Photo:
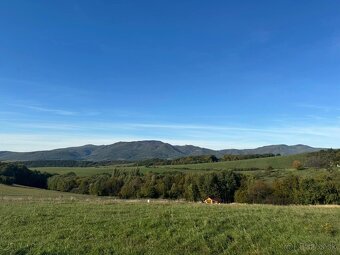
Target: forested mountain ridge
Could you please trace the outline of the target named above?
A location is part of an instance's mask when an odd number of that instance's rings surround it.
[[[295,145],[291,146],[287,145],[273,145],[261,147],[254,149],[249,149],[241,150],[237,149],[215,150],[189,145],[179,146],[159,141],[148,140],[146,141],[120,142],[109,145],[87,145],[76,147],[71,147],[45,151],[23,152],[0,151],[0,160],[30,161],[35,160],[80,160],[95,161],[118,160],[122,160],[135,161],[155,158],[166,159],[171,159],[188,156],[207,155],[214,155],[218,157],[222,157],[227,154],[234,155],[268,154],[275,154],[288,155],[311,152],[319,151],[320,149],[304,145]]]

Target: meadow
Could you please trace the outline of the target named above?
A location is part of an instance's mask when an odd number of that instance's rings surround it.
[[[139,169],[138,170],[143,173],[151,172],[160,173],[177,171],[187,173],[194,173],[212,171],[219,171],[223,170],[236,169],[236,172],[254,176],[259,179],[270,181],[293,174],[304,177],[311,177],[319,175],[327,171],[323,169],[316,169],[308,168],[297,171],[298,170],[292,168],[292,163],[295,159],[302,162],[306,159],[306,154],[299,154],[297,155],[261,158],[232,161],[224,161],[208,163],[177,165],[143,166],[134,166],[130,164],[89,167],[35,167],[30,169],[55,174],[65,174],[73,171],[78,176],[90,176],[98,174],[108,173],[110,174],[116,169],[127,171]]]
[[[80,176],[87,176],[99,173],[111,173],[115,168],[126,169],[134,169],[138,168],[143,172],[147,172],[152,171],[157,172],[174,171],[172,170],[181,171],[202,171],[219,170],[238,169],[242,170],[251,169],[260,169],[264,170],[270,167],[277,169],[292,169],[292,162],[295,160],[304,161],[306,157],[306,154],[297,154],[299,155],[284,156],[261,158],[250,159],[233,161],[225,161],[206,163],[193,164],[175,165],[164,165],[147,167],[145,166],[133,166],[130,164],[121,164],[105,166],[87,167],[37,167],[31,168],[37,170],[52,173],[64,174],[72,171],[73,172]]]
[[[145,200],[117,200],[107,197],[97,197],[30,188],[0,185],[0,254],[319,254],[339,254],[340,232],[340,206],[284,206],[233,204],[208,205],[200,203],[188,203],[179,201],[153,200],[149,203]]]

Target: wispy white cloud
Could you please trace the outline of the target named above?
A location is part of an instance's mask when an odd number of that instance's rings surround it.
[[[79,131],[81,127],[77,125],[64,123],[54,123],[50,122],[48,123],[17,123],[13,125],[12,126],[16,128],[19,128],[27,130],[30,129],[37,130],[42,131],[40,130],[55,131]]]
[[[157,129],[157,128],[162,129],[190,130],[198,130],[212,132],[228,132],[251,133],[274,134],[297,134],[302,135],[304,134],[326,136],[330,135],[330,131],[340,131],[340,127],[318,126],[304,126],[304,125],[273,127],[251,128],[244,127],[230,126],[220,126],[198,125],[189,125],[167,124],[126,124],[137,127]]]
[[[254,148],[263,145],[263,143],[255,143],[252,141],[230,139],[224,142],[211,139],[186,137],[182,139],[178,138],[161,136],[129,135],[109,135],[87,134],[83,135],[79,134],[75,135],[65,134],[57,134],[53,135],[41,134],[19,133],[0,133],[0,139],[3,143],[0,143],[0,151],[17,151],[24,152],[42,150],[48,150],[67,147],[80,146],[87,144],[93,144],[97,145],[110,144],[121,141],[157,140],[160,140],[175,145],[194,145],[214,149],[237,148]]]
[[[39,112],[51,113],[52,114],[61,115],[65,116],[76,115],[78,114],[78,112],[66,110],[61,109],[57,109],[46,107],[32,105],[22,104],[11,104],[11,106],[13,106],[27,109]]]
[[[41,107],[33,106],[25,106],[29,109],[30,109],[42,112],[52,113],[60,115],[75,115],[78,113],[76,112],[66,110],[54,109]]]
[[[48,134],[17,133],[0,133],[0,140],[2,141],[0,144],[0,151],[18,151],[22,152],[42,150],[48,150],[52,149],[68,147],[79,146],[87,144],[110,144],[122,140],[128,140],[134,137],[121,137],[117,138],[113,137],[105,137],[97,135],[86,135],[56,134],[52,135]],[[134,139],[138,140],[139,136]]]
[[[0,111],[0,115],[11,115],[18,114],[16,112],[12,111]]]
[[[330,125],[320,125],[305,123],[301,124],[281,125],[261,127],[241,126],[213,125],[186,124],[180,123],[135,123],[93,122],[28,122],[12,121],[1,123],[0,132],[0,150],[6,150],[27,151],[39,149],[50,149],[54,148],[81,145],[90,143],[99,144],[109,144],[118,141],[147,140],[160,140],[174,144],[182,145],[189,144],[215,149],[238,148],[251,148],[271,144],[297,144],[302,143],[318,147],[340,147],[340,124],[335,122]]]
[[[48,82],[44,81],[38,81],[27,79],[20,79],[9,77],[0,77],[0,84],[21,84],[30,86],[30,88],[35,87],[33,88],[37,88],[41,91],[48,91],[52,93],[61,92],[67,94],[81,95],[85,94],[87,95],[91,95],[91,91],[79,87],[69,86],[65,84],[52,84]]]

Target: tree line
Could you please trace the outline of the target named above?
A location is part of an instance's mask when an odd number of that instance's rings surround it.
[[[141,161],[136,162],[135,165],[137,165],[141,166],[142,165],[146,166],[169,165],[177,165],[190,164],[209,163],[223,161],[233,161],[249,159],[262,158],[280,156],[280,154],[276,154],[268,153],[266,154],[253,154],[239,155],[227,154],[225,155],[221,158],[219,158],[214,155],[209,155],[191,156],[183,157],[175,159],[149,159]]]
[[[340,165],[340,150],[338,149],[329,149],[327,150],[321,150],[317,152],[309,153],[308,152],[307,157],[304,163],[305,167],[324,168],[330,169],[334,168],[338,168]]]
[[[47,188],[47,182],[48,178],[52,176],[51,174],[47,173],[42,173],[38,171],[34,171],[30,170],[25,166],[21,164],[5,163],[0,162],[0,183],[9,185],[16,184],[34,187],[43,188]]]
[[[142,173],[137,169],[128,171],[116,169],[110,174],[104,174],[82,177],[72,173],[61,175],[53,175],[30,170],[25,166],[18,164],[0,163],[0,183],[11,185],[17,184],[60,191],[103,196],[113,196],[126,199],[133,198],[152,198],[175,199],[184,199],[190,201],[201,201],[208,197],[216,198],[226,203],[236,202],[243,203],[263,203],[284,205],[289,204],[340,204],[340,171],[332,171],[317,177],[301,177],[293,175],[277,179],[271,182],[256,179],[231,170],[201,173],[166,172],[162,173]]]
[[[275,154],[270,153],[266,154],[253,154],[239,155],[227,154],[223,156],[221,160],[224,161],[234,161],[250,159],[263,158],[279,156],[282,156],[279,154]]]
[[[199,201],[211,196],[218,198],[222,201],[227,203],[234,202],[235,191],[240,187],[243,175],[230,171],[222,171],[218,172],[197,174],[176,172],[162,173],[149,173],[143,174],[137,170],[133,171],[123,171],[115,169],[112,174],[102,174],[93,176],[85,177],[76,176],[73,172],[65,175],[56,175],[48,179],[48,188],[53,190],[103,196],[114,196],[122,198],[153,198],[176,199],[185,199],[191,201]]]
[[[149,159],[136,162],[135,165],[142,166],[146,166],[151,167],[149,166],[168,165],[175,165],[192,164],[207,163],[218,162],[219,160],[216,156],[212,155],[201,155],[199,156],[190,156],[173,159],[157,159],[159,158],[153,159]]]
[[[132,198],[153,198],[176,199],[185,199],[191,201],[201,201],[208,197],[214,197],[226,203],[234,202],[245,203],[263,203],[284,205],[289,204],[340,204],[340,175],[338,172],[330,173],[313,178],[304,178],[294,175],[289,176],[274,180],[273,182],[267,182],[250,177],[231,171],[224,171],[204,173],[189,173],[173,172],[158,174],[160,173],[150,173],[142,174],[137,170],[129,172],[116,170],[111,174],[104,174],[88,177],[80,177],[72,173],[64,175],[57,175],[48,179],[48,188],[54,190],[104,196],[114,196],[125,199]]]
[[[129,161],[118,160],[110,161],[102,161],[98,162],[92,161],[69,160],[68,160],[34,160],[30,161],[25,161],[13,162],[15,163],[24,165],[28,167],[90,167],[105,166],[117,164],[123,164],[132,163]]]
[[[309,178],[311,177],[304,178],[294,175],[274,180],[272,183],[250,178],[244,180],[240,187],[235,194],[235,201],[242,203],[250,203],[273,204],[285,205],[292,204],[340,204],[340,176],[339,172],[321,174],[319,177]]]

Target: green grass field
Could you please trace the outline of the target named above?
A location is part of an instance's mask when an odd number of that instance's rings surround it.
[[[192,172],[197,172],[208,171],[206,170],[197,170],[193,168],[191,169],[181,168],[177,169],[170,166],[168,167],[156,167],[134,166],[114,165],[109,166],[87,167],[33,167],[29,169],[56,174],[65,174],[70,172],[74,172],[79,176],[91,176],[96,174],[111,173],[116,169],[120,169],[126,171],[138,169],[144,173],[151,172],[156,172],[160,173],[169,171]]]
[[[12,187],[0,185],[0,254],[188,254],[339,254],[340,232],[340,206],[292,206],[246,205],[233,204],[227,205],[209,205],[194,203],[155,201],[134,201],[114,200],[106,197],[102,198],[21,187]]]
[[[305,160],[306,156],[305,154],[299,154],[297,155],[285,156],[262,158],[252,159],[233,161],[223,161],[212,163],[191,164],[183,165],[159,166],[159,168],[176,169],[180,170],[180,169],[203,170],[213,170],[238,169],[247,169],[251,168],[266,169],[270,166],[276,169],[288,169],[292,168],[292,163],[294,160],[298,160],[302,162]]]
[[[306,156],[305,154],[296,155],[275,157],[253,159],[234,161],[224,161],[212,163],[189,164],[183,165],[170,165],[151,167],[139,166],[138,169],[143,172],[149,172],[151,171],[156,172],[175,171],[191,172],[215,170],[240,169],[245,169],[256,168],[264,170],[270,166],[276,169],[292,169],[292,162],[295,160],[299,160],[302,162],[305,160]],[[115,168],[128,170],[137,168],[136,166],[122,165],[113,165],[109,166],[89,167],[39,167],[31,168],[40,171],[45,171],[50,173],[54,173],[63,174],[70,172],[74,172],[80,176],[86,176],[103,173],[111,173]]]
[[[311,177],[327,172],[324,170],[309,169],[299,170],[292,169],[292,161],[297,160],[304,161],[306,156],[305,154],[298,155],[264,158],[244,160],[209,163],[192,164],[182,165],[170,165],[151,167],[139,166],[119,165],[92,167],[47,167],[31,168],[43,172],[62,174],[73,172],[80,176],[88,176],[105,173],[112,173],[115,169],[119,169],[128,171],[134,169],[139,169],[142,173],[151,172],[157,172],[159,173],[172,171],[189,172],[195,172],[216,171],[232,169],[238,169],[238,172],[241,172],[247,175],[252,175],[260,179],[271,181],[277,178],[283,177],[291,174],[295,174],[301,176],[307,176]],[[273,167],[273,170],[266,170],[269,166]],[[248,170],[251,168],[256,168],[259,170]]]
[[[37,167],[31,168],[29,169],[36,170],[43,172],[46,172],[54,174],[65,174],[70,172],[74,172],[75,173],[79,176],[89,176],[97,174],[110,173],[112,173],[115,168],[119,168],[117,166],[111,165],[113,166],[109,166],[89,167]],[[129,167],[122,167],[125,169],[129,169]]]
[[[55,191],[51,190],[47,190],[36,188],[17,185],[13,186],[9,186],[0,184],[0,201],[11,200],[52,200],[56,199],[65,200],[76,200],[93,199],[97,200],[100,199],[102,200],[106,198],[95,196],[85,195],[73,193]]]

